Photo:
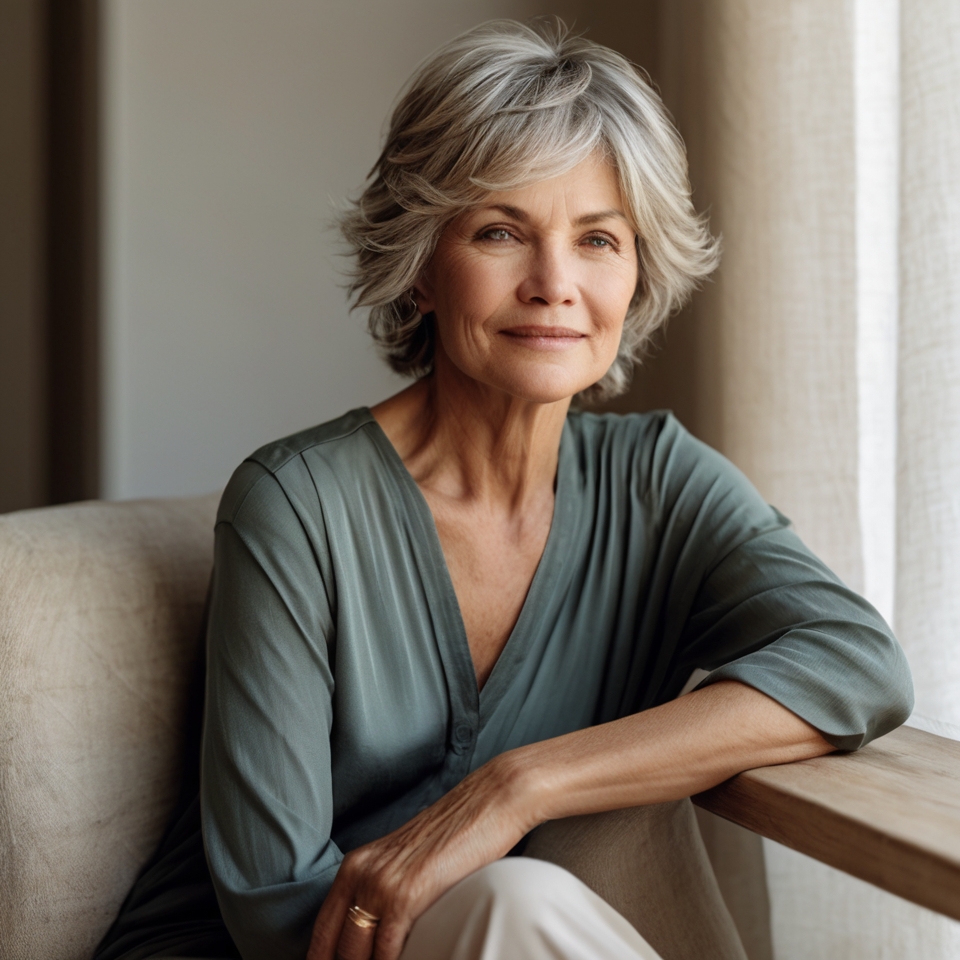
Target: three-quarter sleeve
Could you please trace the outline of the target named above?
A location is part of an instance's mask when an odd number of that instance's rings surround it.
[[[318,909],[331,885],[343,855],[330,838],[333,819],[330,746],[333,681],[328,658],[333,625],[330,577],[317,547],[319,537],[307,531],[276,478],[258,464],[246,462],[237,470],[223,497],[216,529],[215,564],[208,634],[206,707],[203,740],[201,791],[203,833],[208,862],[225,923],[245,960],[303,960]]]
[[[677,647],[687,665],[712,671],[701,687],[723,680],[738,680],[767,694],[819,730],[838,749],[852,750],[904,723],[913,706],[911,673],[900,645],[879,613],[841,580],[803,544],[783,515],[767,504],[743,474],[721,456],[679,429],[660,476],[672,488],[661,491],[668,503],[667,524],[680,542],[672,594],[686,612]]]

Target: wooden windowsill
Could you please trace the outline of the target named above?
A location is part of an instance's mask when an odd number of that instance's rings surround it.
[[[923,906],[960,920],[960,743],[908,727],[902,727],[853,754],[829,755],[811,760],[747,771],[694,798],[699,806],[762,835]]]

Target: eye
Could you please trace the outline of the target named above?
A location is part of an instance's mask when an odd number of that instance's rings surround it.
[[[501,227],[494,227],[482,231],[479,235],[479,239],[491,240],[497,242],[503,242],[511,239],[512,235],[508,229]]]
[[[585,239],[586,245],[595,249],[599,249],[612,248],[617,246],[613,238],[606,235],[601,234],[599,235],[591,235]]]

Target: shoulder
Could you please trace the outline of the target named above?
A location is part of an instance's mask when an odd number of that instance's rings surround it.
[[[747,477],[727,458],[691,434],[669,410],[625,414],[573,412],[568,419],[569,431],[588,487],[629,487],[632,494],[641,496],[653,511],[662,517],[686,518],[689,523],[705,514],[737,520],[751,530],[786,526],[790,522],[765,501]]]
[[[359,408],[330,421],[317,425],[262,446],[248,457],[247,461],[258,463],[266,470],[275,474],[291,461],[309,451],[323,448],[334,455],[350,444],[351,440],[375,423],[367,408]]]
[[[600,413],[580,410],[570,410],[567,423],[571,433],[581,445],[596,448],[613,446],[620,447],[632,447],[649,445],[665,431],[684,430],[672,413],[667,410],[623,414],[607,412]]]
[[[689,476],[690,472],[699,468],[721,472],[732,465],[719,454],[692,436],[669,410],[655,410],[650,412],[625,414],[573,411],[568,418],[568,429],[571,440],[585,470],[609,467],[613,475],[623,477],[635,485],[639,484],[654,495],[664,493],[674,479]]]
[[[364,460],[376,455],[375,444],[371,443],[370,432],[376,423],[366,408],[360,408],[335,419],[268,443],[250,454],[236,469],[226,487],[219,506],[217,521],[233,523],[241,517],[265,513],[275,515],[295,511],[305,502],[316,501],[316,474],[327,468],[343,474],[358,473]]]

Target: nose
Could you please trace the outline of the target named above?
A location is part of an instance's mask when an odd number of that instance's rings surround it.
[[[518,288],[518,296],[524,303],[537,303],[548,306],[570,305],[576,302],[578,298],[574,257],[572,253],[567,251],[564,244],[558,242],[538,244],[531,250],[525,265],[525,274]]]

